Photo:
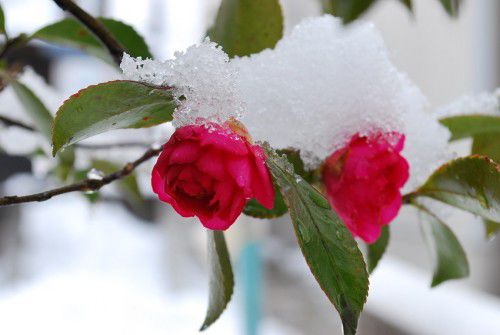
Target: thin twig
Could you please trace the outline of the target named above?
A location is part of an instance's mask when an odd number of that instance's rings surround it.
[[[131,148],[135,147],[140,148],[146,148],[151,146],[151,144],[143,142],[133,142],[131,141],[129,142],[105,143],[93,144],[77,143],[73,145],[77,148],[88,150],[100,150],[116,148]],[[4,116],[0,115],[0,123],[8,127],[17,127],[33,132],[38,132],[34,127],[17,120]]]
[[[80,149],[95,150],[105,149],[120,148],[125,148],[123,147],[130,148],[136,147],[139,148],[146,148],[151,146],[151,144],[143,142],[116,142],[118,143],[114,143],[92,144],[88,144],[80,143],[74,144],[74,146]]]
[[[12,126],[21,128],[32,132],[36,132],[37,130],[31,126],[24,123],[20,121],[16,120],[0,115],[0,122],[4,124],[5,126],[10,127]]]
[[[140,157],[136,160],[127,164],[121,169],[113,173],[106,175],[100,179],[85,179],[79,182],[39,193],[22,196],[8,196],[0,198],[0,206],[4,206],[22,203],[33,202],[38,202],[45,201],[55,196],[67,193],[82,191],[82,192],[89,191],[96,191],[104,186],[127,176],[135,170],[138,166],[161,153],[163,147],[158,148],[152,148],[148,150]]]
[[[71,0],[53,0],[61,9],[70,13],[93,33],[102,43],[108,50],[112,57],[115,63],[119,66],[125,50],[121,43],[120,43],[102,23],[85,11]]]

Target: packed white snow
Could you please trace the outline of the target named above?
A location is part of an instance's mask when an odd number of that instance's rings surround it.
[[[160,62],[148,59],[144,60],[140,58],[135,59],[125,54],[121,63],[121,67],[126,77],[133,80],[143,81],[156,85],[167,85],[174,87],[174,95],[178,99],[179,105],[174,114],[174,125],[177,127],[202,121],[221,123],[230,118],[240,119],[243,108],[243,100],[239,93],[236,83],[238,72],[235,66],[229,62],[229,57],[221,48],[207,38],[204,43],[191,46],[184,52],[175,52],[175,58],[164,62]]]
[[[185,53],[178,53],[174,59],[164,62],[136,59],[126,56],[123,61],[122,68],[126,77],[151,83],[174,86],[177,98],[185,97],[173,118],[175,126],[196,122],[200,119],[224,121],[231,117],[240,118],[256,141],[268,141],[273,148],[298,148],[308,168],[315,168],[331,153],[345,144],[355,134],[367,135],[379,132],[398,132],[406,134],[406,144],[403,154],[410,162],[411,176],[406,189],[412,189],[425,180],[432,171],[447,159],[447,142],[449,134],[428,111],[428,102],[416,86],[397,70],[390,60],[388,51],[380,34],[373,24],[363,22],[344,27],[338,19],[327,15],[322,17],[306,19],[299,24],[272,49],[268,49],[249,57],[237,58],[230,61],[220,48],[207,40],[200,44],[187,49]]]
[[[500,115],[500,86],[493,93],[487,92],[483,92],[478,94],[466,95],[461,97],[449,104],[437,110],[440,117],[448,117],[460,115],[480,114],[495,115]]]

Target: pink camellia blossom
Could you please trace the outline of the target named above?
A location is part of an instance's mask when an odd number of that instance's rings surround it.
[[[389,224],[396,216],[402,204],[402,196],[400,190],[409,177],[409,166],[406,160],[400,155],[404,145],[405,136],[397,133],[388,133],[372,136],[360,136],[356,134],[345,147],[336,151],[326,159],[322,172],[322,177],[326,190],[329,202],[345,223],[354,236],[358,236],[368,243],[374,243],[380,235],[382,226]]]
[[[197,216],[205,227],[214,230],[224,230],[231,226],[241,213],[247,201],[253,197],[269,210],[273,207],[275,192],[270,174],[265,164],[265,154],[259,146],[250,144],[245,128],[235,122],[229,122],[223,125],[212,123],[201,125],[189,125],[177,129],[165,145],[152,171],[152,188],[161,201],[171,204],[178,213],[185,217]]]

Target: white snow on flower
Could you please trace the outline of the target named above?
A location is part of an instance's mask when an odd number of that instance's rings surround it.
[[[248,111],[243,116],[242,121],[256,140],[267,141],[275,148],[295,147],[301,150],[301,155],[308,167],[314,168],[335,150],[343,146],[355,134],[368,135],[372,133],[396,131],[407,135],[403,154],[410,164],[410,177],[404,191],[412,190],[424,181],[431,172],[451,156],[447,153],[449,133],[427,110],[428,104],[427,100],[417,87],[391,63],[387,49],[379,32],[372,24],[363,22],[344,27],[339,20],[327,15],[320,18],[307,19],[298,25],[271,50],[232,61],[238,65],[240,73],[239,80]]]
[[[138,80],[157,85],[166,85],[174,87],[174,94],[178,101],[179,105],[174,114],[174,123],[175,127],[196,123],[202,120],[221,123],[231,118],[240,118],[243,110],[243,103],[236,84],[237,70],[229,61],[228,55],[219,47],[207,38],[203,43],[189,47],[185,52],[175,52],[175,58],[164,62],[147,59],[143,61],[140,57],[136,59],[124,54],[121,66],[126,78],[133,80]]]
[[[371,23],[355,23],[345,28],[338,19],[328,15],[304,20],[279,42],[275,47],[250,56],[231,60],[213,43],[207,41],[187,49],[185,53],[178,53],[174,59],[164,62],[147,61],[125,57],[122,66],[126,77],[155,84],[167,84],[175,87],[177,97],[185,97],[175,115],[174,125],[179,126],[195,122],[200,118],[207,118],[212,121],[223,121],[230,117],[240,118],[256,141],[268,141],[273,148],[298,148],[308,168],[316,168],[329,154],[346,144],[354,134],[368,135],[372,133],[397,131],[406,135],[405,155],[411,166],[411,177],[407,185],[408,190],[416,187],[438,166],[447,158],[447,142],[449,134],[428,111],[428,103],[421,91],[394,67],[389,58],[389,54],[380,33]]]
[[[500,87],[493,93],[485,92],[473,95],[465,95],[445,106],[438,109],[438,115],[441,117],[448,117],[460,115],[480,114],[495,115],[500,115]]]

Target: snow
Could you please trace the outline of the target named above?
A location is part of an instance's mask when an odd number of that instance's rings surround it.
[[[445,106],[438,109],[438,113],[440,117],[448,117],[460,115],[482,114],[489,115],[500,115],[500,86],[494,93],[486,92],[475,94],[465,95]]]
[[[427,100],[416,86],[390,62],[389,53],[379,32],[371,23],[361,22],[344,27],[338,19],[326,15],[321,17],[306,19],[299,24],[272,49],[267,49],[257,54],[228,61],[227,56],[213,43],[207,40],[176,55],[174,59],[163,62],[125,57],[122,66],[125,76],[130,79],[145,81],[149,83],[174,86],[177,98],[184,97],[174,117],[174,126],[198,122],[200,118],[222,122],[231,117],[242,120],[255,141],[267,141],[275,148],[298,148],[307,167],[315,168],[331,153],[342,146],[355,134],[368,135],[379,132],[400,132],[407,136],[404,154],[410,163],[411,176],[407,186],[408,191],[419,185],[432,171],[449,157],[447,150],[448,130],[439,124],[435,116],[429,113]]]
[[[231,118],[239,119],[243,110],[243,103],[236,85],[237,70],[229,61],[229,57],[214,43],[207,38],[203,43],[189,47],[185,52],[176,52],[174,58],[165,62],[150,60],[135,59],[125,54],[120,65],[127,79],[144,81],[156,85],[166,85],[174,87],[174,94],[178,101],[179,105],[174,115],[174,125],[177,127],[202,121],[221,123]]]

